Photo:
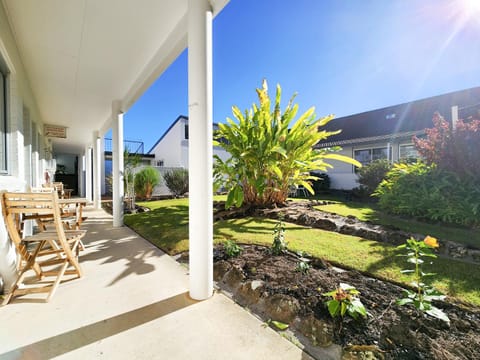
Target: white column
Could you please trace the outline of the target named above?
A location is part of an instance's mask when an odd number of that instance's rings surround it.
[[[91,148],[89,145],[85,150],[85,196],[88,202],[92,201],[92,157]]]
[[[112,168],[113,202],[113,227],[119,227],[123,226],[123,214],[124,192],[123,178],[124,170],[124,154],[123,131],[123,114],[120,109],[118,102],[114,102],[113,105],[112,147]]]
[[[194,299],[201,300],[209,298],[213,292],[213,200],[212,167],[213,163],[212,128],[212,11],[208,0],[188,0],[188,82],[189,126],[189,250],[190,296]]]
[[[95,209],[101,209],[101,143],[99,133],[97,130],[93,135],[93,200]]]
[[[100,145],[100,151],[101,161],[100,165],[101,171],[101,194],[105,194],[106,193],[105,170],[105,147],[104,134],[101,134]]]
[[[452,131],[455,131],[457,126],[458,118],[458,106],[453,106],[451,107],[452,125]]]

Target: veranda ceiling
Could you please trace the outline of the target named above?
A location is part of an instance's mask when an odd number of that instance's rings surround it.
[[[126,111],[187,46],[187,0],[2,0],[13,33],[42,118],[47,124],[67,126],[67,139],[53,139],[54,151],[58,153],[81,153],[87,144],[92,141],[94,130],[104,131],[109,128],[113,101],[119,100]],[[212,0],[211,4],[216,15],[229,0]]]

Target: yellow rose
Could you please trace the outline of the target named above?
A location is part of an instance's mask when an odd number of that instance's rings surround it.
[[[436,238],[430,236],[426,236],[424,240],[424,243],[429,246],[433,248],[438,248],[439,246],[438,242]]]

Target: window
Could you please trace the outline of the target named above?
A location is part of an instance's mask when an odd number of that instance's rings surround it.
[[[7,78],[5,74],[0,70],[0,173],[6,173],[7,171],[7,116]]]
[[[390,161],[392,157],[391,152],[391,146],[390,150],[386,147],[379,147],[377,148],[371,148],[354,150],[354,156],[355,160],[359,161],[364,166],[375,160],[383,159],[387,159],[388,157]]]
[[[414,145],[412,144],[405,144],[403,145],[399,145],[399,160],[412,159],[417,159],[419,158],[419,154]]]
[[[185,124],[184,129],[184,137],[187,141],[189,138],[189,129],[188,124]]]
[[[394,113],[389,113],[391,114],[388,114],[384,117],[388,120],[396,118],[396,114]]]
[[[158,168],[159,167],[163,167],[164,165],[164,160],[158,160],[157,163]]]

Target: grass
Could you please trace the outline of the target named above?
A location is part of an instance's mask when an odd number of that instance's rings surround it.
[[[363,221],[370,221],[376,224],[395,227],[401,230],[412,233],[416,233],[433,236],[441,240],[448,240],[480,248],[480,232],[465,228],[445,226],[444,225],[427,223],[414,220],[401,218],[396,216],[392,216],[384,213],[373,204],[369,204],[357,202],[344,202],[336,201],[335,203],[326,205],[314,206],[317,209],[345,216],[352,215]]]
[[[323,259],[394,281],[408,284],[411,279],[406,275],[399,272],[406,267],[405,258],[396,256],[399,251],[394,247],[387,244],[366,240],[361,238],[286,223],[286,238],[290,251],[302,251]],[[188,199],[177,199],[144,203],[140,204],[153,209],[149,212],[125,216],[125,223],[134,229],[144,237],[169,254],[174,254],[188,250]],[[433,285],[453,298],[480,306],[480,265],[465,263],[449,259],[438,258],[428,270],[437,273]],[[272,244],[275,220],[259,218],[248,217],[241,219],[234,219],[216,222],[214,226],[214,242],[217,243],[232,239],[239,243],[267,245]]]

